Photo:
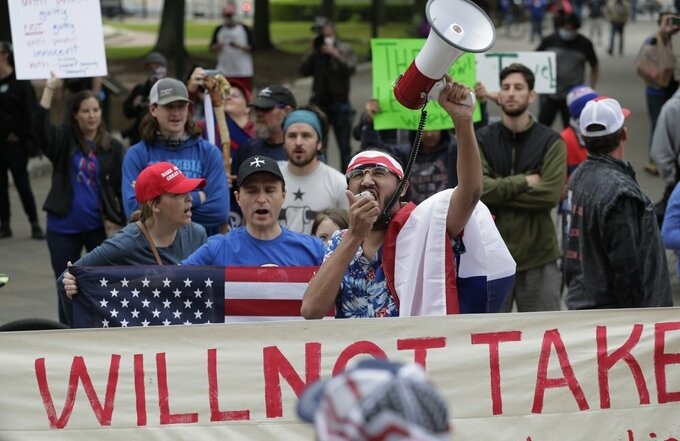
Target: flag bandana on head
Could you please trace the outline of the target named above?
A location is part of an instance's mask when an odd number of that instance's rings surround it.
[[[401,179],[404,177],[404,172],[400,164],[393,158],[389,155],[383,152],[374,150],[367,150],[357,154],[353,157],[348,165],[346,172],[347,177],[355,169],[359,167],[373,166],[380,165],[385,167]]]
[[[273,320],[301,320],[300,311],[302,297],[309,281],[318,267],[266,267],[164,266],[143,266],[71,267],[79,288],[79,293],[73,300],[73,327],[115,327],[183,325],[192,324]],[[333,317],[333,311],[329,311],[329,317]]]

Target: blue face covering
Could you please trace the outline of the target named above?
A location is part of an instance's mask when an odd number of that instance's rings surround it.
[[[576,35],[576,32],[565,29],[560,28],[558,31],[560,38],[566,41],[570,41],[575,39]]]
[[[307,124],[313,128],[316,132],[320,140],[322,139],[322,134],[321,125],[319,119],[315,113],[311,111],[302,109],[303,110],[296,110],[287,115],[286,119],[284,120],[283,125],[284,132],[288,130],[291,125],[297,123],[303,123]]]

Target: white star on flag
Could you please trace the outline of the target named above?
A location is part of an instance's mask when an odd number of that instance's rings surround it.
[[[149,287],[150,282],[151,281],[146,278],[145,277],[143,281],[142,279],[142,283],[143,287]]]
[[[190,287],[192,282],[189,278],[188,278],[183,281],[185,285],[185,287]]]
[[[101,285],[101,287],[106,287],[108,282],[108,280],[104,278],[103,277],[100,281]]]
[[[171,282],[171,280],[166,277],[162,282],[164,287],[169,287]]]
[[[128,287],[128,285],[129,281],[125,278],[120,281],[122,287]]]

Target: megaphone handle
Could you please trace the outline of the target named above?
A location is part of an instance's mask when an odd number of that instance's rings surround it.
[[[430,91],[428,95],[429,100],[437,101],[442,91],[445,87],[446,83],[444,79],[442,79],[435,83]],[[476,97],[474,93],[475,92],[471,92],[464,101],[457,103],[464,105],[466,105],[470,107],[474,107],[476,103]]]

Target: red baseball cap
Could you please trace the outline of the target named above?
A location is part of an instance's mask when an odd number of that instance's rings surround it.
[[[135,192],[136,198],[139,203],[144,203],[154,199],[159,196],[166,193],[173,194],[182,194],[191,192],[206,185],[206,180],[202,178],[187,178],[180,169],[173,164],[168,162],[158,162],[147,167],[139,174],[135,183]]]

